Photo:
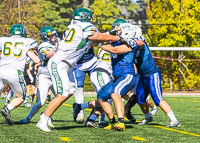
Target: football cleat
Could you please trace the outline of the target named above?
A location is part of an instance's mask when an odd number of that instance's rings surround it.
[[[103,128],[103,126],[95,123],[95,121],[88,121],[88,120],[84,123],[86,127],[90,127],[99,128]]]
[[[8,125],[13,125],[13,122],[11,118],[10,112],[6,106],[4,106],[1,110],[1,114],[5,117],[6,123],[10,124]]]
[[[31,123],[29,122],[31,121],[27,118],[20,120],[19,122],[23,124]]]
[[[40,119],[36,125],[36,127],[37,127],[43,131],[48,132],[52,131],[48,128],[47,124],[47,120],[43,118],[40,118]]]
[[[143,125],[148,123],[149,122],[153,121],[153,117],[151,115],[150,119],[148,119],[144,118],[138,125]]]
[[[24,106],[28,108],[32,107],[31,106],[31,103],[30,105],[27,101],[25,104],[24,102]]]
[[[118,121],[119,122],[115,124],[114,127],[116,130],[120,131],[124,131],[125,130],[125,126],[124,123],[122,123]]]
[[[166,127],[180,127],[181,125],[179,121],[171,121],[170,124],[166,125]]]
[[[83,122],[84,120],[84,114],[82,109],[77,116],[76,121],[77,122]]]
[[[152,109],[150,114],[153,116],[155,116],[158,112],[158,108],[154,109]]]
[[[76,120],[78,115],[81,110],[81,104],[75,103],[73,105],[73,116],[75,122]]]
[[[113,129],[114,129],[114,125],[117,123],[108,123],[110,124],[102,129],[108,129],[106,130]]]
[[[136,120],[130,111],[125,111],[124,114],[130,122],[135,122]]]

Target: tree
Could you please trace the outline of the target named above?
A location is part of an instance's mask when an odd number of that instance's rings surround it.
[[[197,0],[154,0],[151,4],[149,1],[148,5],[147,14],[150,26],[149,25],[147,40],[150,46],[167,47],[196,47],[200,46],[199,40],[200,26],[200,2]],[[165,78],[168,71],[172,72],[174,74],[170,76],[169,75],[168,79],[173,79],[174,84],[173,85],[174,88],[177,87],[178,81],[180,82],[182,81],[178,80],[179,74],[183,77],[182,86],[183,89],[187,89],[191,90],[196,88],[199,83],[200,79],[198,70],[193,68],[199,64],[199,62],[191,59],[200,58],[199,52],[165,52],[167,51],[160,52],[156,51],[158,52],[154,52],[154,55],[162,57],[170,57],[172,62],[171,66],[163,72]],[[163,66],[167,63],[163,61]],[[173,62],[174,59],[179,62]],[[164,87],[164,82],[163,85]]]
[[[43,22],[43,18],[42,10],[43,4],[39,4],[40,0],[18,0],[20,1],[12,0],[4,0],[0,5],[1,10],[0,11],[0,17],[1,25],[0,30],[1,28],[1,36],[8,36],[10,27],[14,24],[20,23],[21,24],[25,27],[28,33],[28,35],[27,36],[37,40],[39,40],[39,29],[40,29]]]
[[[117,19],[121,16],[121,18],[127,18],[128,16],[129,15],[124,16],[122,13],[122,9],[125,7],[129,13],[133,13],[135,8],[137,8],[136,5],[131,2],[131,0],[123,0],[119,1],[113,0],[95,0],[94,3],[89,6],[89,7],[93,13],[94,17],[94,22],[99,30],[105,31],[107,30],[111,30],[111,24]]]

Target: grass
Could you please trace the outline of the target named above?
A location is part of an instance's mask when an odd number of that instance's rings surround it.
[[[53,143],[65,142],[62,140],[73,142],[90,142],[94,143],[103,142],[107,143],[109,142],[113,142],[117,143],[122,142],[146,142],[151,143],[162,142],[167,143],[178,142],[182,143],[189,142],[195,143],[200,142],[200,126],[199,122],[200,102],[200,97],[165,97],[165,99],[171,106],[177,118],[181,122],[181,127],[165,128],[164,126],[170,122],[169,118],[164,114],[159,107],[159,113],[154,117],[154,121],[146,125],[141,126],[130,122],[125,120],[126,128],[125,132],[121,132],[113,130],[107,130],[91,128],[87,128],[81,123],[77,123],[73,122],[72,109],[71,105],[74,103],[74,97],[65,102],[52,116],[54,121],[53,123],[55,127],[51,132],[44,132],[40,130],[35,126],[39,118],[41,112],[44,111],[48,104],[47,101],[44,107],[40,109],[39,113],[35,115],[29,124],[20,124],[18,120],[25,118],[30,110],[30,108],[26,108],[22,105],[16,109],[11,111],[12,119],[15,125],[11,126],[5,124],[5,120],[3,116],[0,117],[0,142],[3,143],[17,142],[24,143],[38,143],[42,142],[49,143]],[[140,122],[144,117],[138,106],[135,106],[132,110],[135,117]],[[0,100],[0,108],[4,107],[4,100],[2,97]],[[96,97],[86,97],[84,101],[89,101]],[[85,117],[89,115],[90,111],[84,110]],[[106,118],[107,122],[109,120]]]

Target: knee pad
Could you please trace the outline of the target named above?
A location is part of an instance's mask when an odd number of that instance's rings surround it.
[[[78,89],[80,87],[82,87],[83,89],[84,84],[85,74],[86,73],[78,69],[77,69],[75,70],[74,71],[77,84]]]

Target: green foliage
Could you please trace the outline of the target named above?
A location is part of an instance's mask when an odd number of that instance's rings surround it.
[[[155,0],[150,4],[149,2],[148,5],[147,14],[150,26],[149,25],[147,40],[150,46],[165,47],[200,47],[199,39],[200,40],[199,36],[200,30],[200,2],[197,0],[180,0],[182,1],[176,0]],[[172,52],[162,51],[160,52],[158,51],[153,52],[154,56],[165,57],[169,57],[171,60],[171,64],[166,70],[161,72],[163,75],[163,80],[168,82],[163,82],[162,84],[165,89],[168,85],[165,83],[169,83],[169,79],[172,79],[173,83],[173,89],[176,90],[178,89],[179,75],[180,73],[182,76],[182,89],[189,90],[194,90],[200,83],[200,78],[199,71],[193,67],[198,67],[199,62],[194,60],[200,58],[200,54],[196,51],[180,52],[170,51]],[[163,60],[161,64],[165,67],[167,60]],[[167,77],[166,78],[166,74],[170,72],[174,74]],[[176,58],[176,62],[172,61]]]
[[[21,2],[19,6],[16,0],[4,0],[0,5],[0,20],[1,24],[2,24],[0,28],[1,32],[0,36],[9,36],[9,30],[12,25],[19,23],[23,25],[26,29],[28,34],[27,37],[30,37],[34,39],[39,40],[39,30],[41,27],[43,20],[42,16],[43,18],[42,10],[43,4],[39,4],[40,2],[40,0],[31,0],[27,1],[25,0],[21,0]]]
[[[130,16],[132,14],[135,8],[137,8],[136,4],[132,4],[132,2],[130,0],[126,1],[128,0],[119,1],[121,2],[114,0],[95,0],[93,4],[89,6],[89,7],[93,13],[94,19],[94,23],[96,23],[96,27],[101,31],[101,30],[104,31],[111,30],[111,25],[114,21],[120,17],[121,18],[127,18],[122,15],[122,9],[125,8],[128,10]]]

